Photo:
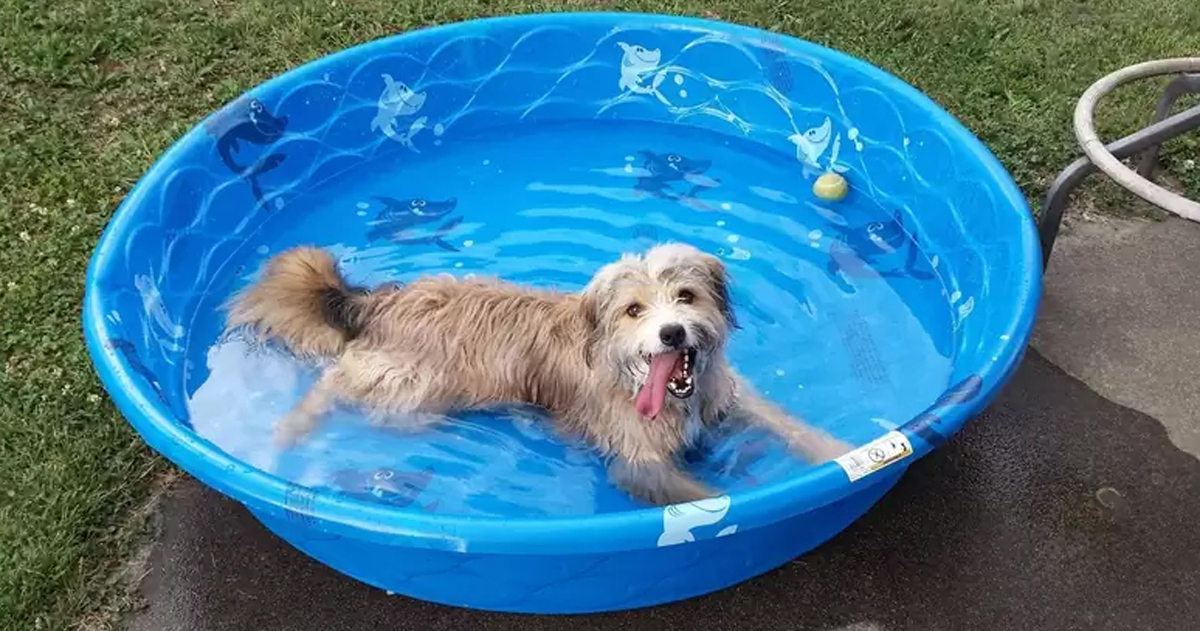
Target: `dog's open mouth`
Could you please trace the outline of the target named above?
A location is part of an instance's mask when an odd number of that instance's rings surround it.
[[[679,399],[689,398],[695,391],[694,375],[697,353],[696,349],[691,348],[681,351],[672,351],[648,357],[649,368],[647,378],[636,396],[636,406],[640,414],[649,418],[657,417],[665,404],[665,397],[667,393]]]
[[[688,349],[678,354],[682,356],[677,362],[677,367],[666,385],[667,391],[678,399],[685,399],[691,396],[695,389],[693,377],[693,368],[696,356],[696,349]]]

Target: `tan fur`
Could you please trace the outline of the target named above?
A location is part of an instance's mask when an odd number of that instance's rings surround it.
[[[264,272],[264,281],[254,285],[234,298],[227,306],[228,311],[227,326],[231,328],[248,325],[261,336],[274,336],[283,339],[294,353],[309,357],[331,357],[341,353],[349,337],[342,331],[329,327],[319,308],[313,307],[321,301],[322,290],[349,291],[336,268],[336,263],[330,254],[317,248],[303,247],[290,250],[270,260]]]
[[[614,481],[635,495],[657,504],[691,501],[711,495],[711,491],[679,470],[676,459],[706,427],[727,420],[759,424],[782,436],[800,455],[817,460],[832,458],[848,449],[841,442],[789,418],[781,409],[761,399],[727,365],[722,350],[734,322],[726,289],[725,271],[719,260],[686,245],[668,244],[651,249],[644,257],[628,256],[601,269],[583,293],[571,294],[537,290],[494,280],[462,280],[447,276],[426,277],[406,286],[368,293],[351,290],[338,274],[333,258],[320,250],[302,247],[282,254],[269,263],[261,280],[231,302],[229,327],[242,326],[278,338],[299,354],[334,359],[317,383],[275,429],[278,442],[289,445],[311,431],[338,400],[360,404],[375,421],[420,428],[436,415],[459,409],[521,403],[543,406],[565,433],[582,436],[613,461],[610,471]],[[684,401],[668,395],[662,414],[652,420],[641,417],[633,402],[647,374],[646,354],[661,352],[658,331],[665,322],[681,323],[698,352],[694,394]],[[336,290],[344,301],[330,312],[330,290]],[[634,301],[642,308],[635,318],[628,313]],[[682,289],[694,295],[683,303]]]

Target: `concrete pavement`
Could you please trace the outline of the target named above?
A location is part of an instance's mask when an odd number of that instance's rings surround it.
[[[1047,276],[1047,297],[1035,347],[1001,398],[948,445],[913,465],[903,480],[865,517],[829,543],[785,567],[730,590],[682,603],[633,612],[565,618],[513,616],[460,610],[392,596],[353,581],[310,560],[264,530],[242,507],[189,480],[178,484],[161,507],[161,535],[151,549],[141,590],[146,606],[125,620],[130,631],[312,630],[577,629],[597,631],[649,628],[831,630],[1155,630],[1196,629],[1200,610],[1200,469],[1194,437],[1197,431],[1195,365],[1200,343],[1188,326],[1200,309],[1200,293],[1190,281],[1200,250],[1196,225],[1169,223],[1088,226],[1065,235]]]
[[[1059,240],[1045,278],[1045,296],[1033,344],[1051,361],[1082,380],[1105,397],[1151,415],[1164,423],[1177,446],[1200,458],[1200,225],[1180,219],[1155,221],[1103,218],[1087,223],[1076,222]]]

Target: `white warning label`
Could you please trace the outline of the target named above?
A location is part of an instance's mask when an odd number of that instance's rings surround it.
[[[911,444],[905,435],[898,431],[892,431],[879,438],[839,457],[835,461],[845,471],[852,482],[862,478],[906,457],[914,453]]]

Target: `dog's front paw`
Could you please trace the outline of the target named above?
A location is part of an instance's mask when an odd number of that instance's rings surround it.
[[[852,446],[845,442],[823,433],[811,430],[796,429],[788,432],[786,439],[790,450],[815,463],[821,463],[832,460],[845,454],[852,450]]]
[[[616,459],[610,465],[610,473],[614,482],[632,495],[651,504],[662,506],[687,503],[712,497],[718,495],[702,483],[680,470],[669,461],[644,462],[632,464],[623,459]]]
[[[841,440],[827,436],[822,436],[819,442],[819,448],[814,454],[819,462],[823,462],[833,460],[853,450],[853,446]]]
[[[717,492],[698,482],[691,480],[686,480],[676,484],[666,486],[658,490],[650,499],[657,505],[667,506],[691,503],[712,498],[718,496]]]
[[[302,441],[313,429],[312,423],[307,421],[302,415],[290,414],[277,422],[273,430],[273,442],[277,448],[286,449],[294,446]]]

